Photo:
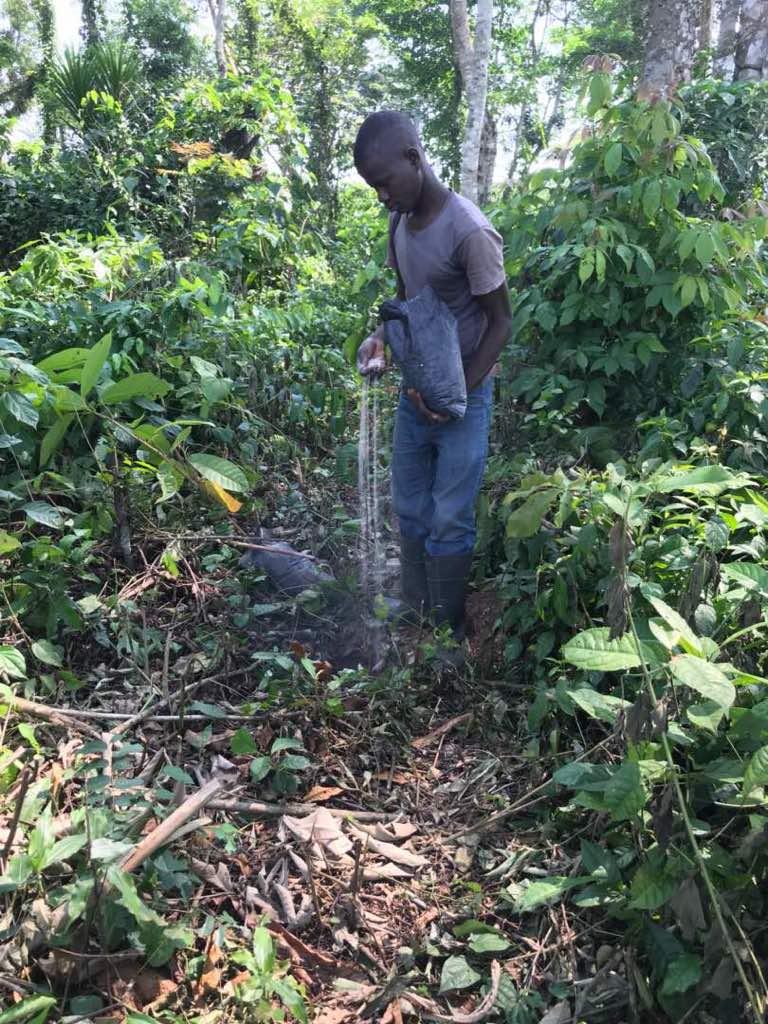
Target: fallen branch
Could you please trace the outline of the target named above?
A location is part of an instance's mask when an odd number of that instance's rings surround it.
[[[171,839],[177,831],[207,805],[224,784],[224,780],[220,776],[211,780],[198,790],[190,795],[172,814],[141,840],[137,846],[123,859],[120,866],[126,872],[132,872],[157,850]]]
[[[84,734],[94,739],[101,740],[101,735],[97,730],[86,723],[78,720],[74,715],[18,696],[4,689],[2,700],[10,706],[11,710],[47,720],[53,724],[69,730],[73,730]]]
[[[161,722],[197,722],[201,721],[210,722],[213,717],[203,714],[146,714],[142,713],[142,721]],[[113,721],[131,723],[137,716],[126,713],[103,711],[89,711],[78,711],[78,715],[82,718],[100,721]],[[219,720],[250,722],[264,719],[264,713],[254,714],[229,713],[223,709]],[[113,730],[113,735],[117,735],[117,730]]]
[[[210,810],[228,811],[256,816],[273,817],[285,815],[297,816],[311,814],[318,810],[317,805],[309,804],[277,804],[254,801],[242,801],[234,799],[220,799],[211,801],[208,805]],[[338,808],[325,808],[334,817],[346,817],[360,821],[381,822],[394,820],[398,815],[394,813],[387,813]]]
[[[491,1014],[498,996],[501,974],[501,966],[495,959],[491,964],[491,988],[482,1002],[471,1014],[459,1013],[446,1014],[442,1013],[434,1002],[409,990],[404,991],[402,997],[407,999],[410,1003],[427,1012],[430,1018],[448,1024],[478,1024]]]
[[[298,554],[303,558],[314,561],[318,561],[317,557],[294,550],[286,550],[273,546],[243,541],[230,536],[183,534],[172,537],[172,541],[190,541],[200,543],[216,542],[218,544],[225,543],[246,549],[265,551],[271,554],[294,556]]]
[[[219,682],[223,679],[230,680],[239,676],[247,674],[253,670],[251,666],[226,672],[206,677],[190,684],[184,684],[178,692],[166,695],[143,710],[129,717],[118,726],[112,730],[113,736],[119,736],[129,731],[140,723],[153,717],[159,708],[163,707],[177,697],[184,699],[205,685]],[[184,719],[188,720],[189,716],[184,715]],[[209,720],[206,716],[202,716],[205,720]]]

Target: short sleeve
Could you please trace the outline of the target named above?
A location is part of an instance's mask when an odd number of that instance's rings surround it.
[[[489,225],[471,232],[457,247],[457,257],[465,270],[471,294],[475,296],[489,294],[505,283],[506,277],[503,259],[503,241],[498,232]]]

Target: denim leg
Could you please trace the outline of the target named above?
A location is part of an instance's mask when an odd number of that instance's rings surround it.
[[[473,550],[476,538],[475,505],[482,481],[487,456],[491,413],[493,381],[488,379],[468,396],[467,410],[463,419],[432,428],[437,455],[431,495],[434,505],[426,548],[429,555],[434,556],[461,554]]]
[[[401,395],[396,413],[391,471],[393,504],[394,512],[398,516],[400,532],[404,538],[424,540],[430,533],[434,508],[432,494],[435,474],[436,450],[432,436],[432,427],[420,415],[406,396]]]

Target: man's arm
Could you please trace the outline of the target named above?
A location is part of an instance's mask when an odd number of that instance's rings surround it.
[[[471,358],[465,372],[467,391],[471,391],[480,384],[495,364],[502,349],[508,340],[512,321],[509,293],[506,282],[488,294],[474,296],[486,316],[487,324],[478,346]]]

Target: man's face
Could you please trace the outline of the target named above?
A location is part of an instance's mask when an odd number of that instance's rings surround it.
[[[419,152],[414,148],[394,152],[377,146],[356,169],[365,180],[376,192],[379,200],[390,212],[408,213],[413,210],[417,204],[420,196],[423,182],[422,162]]]

